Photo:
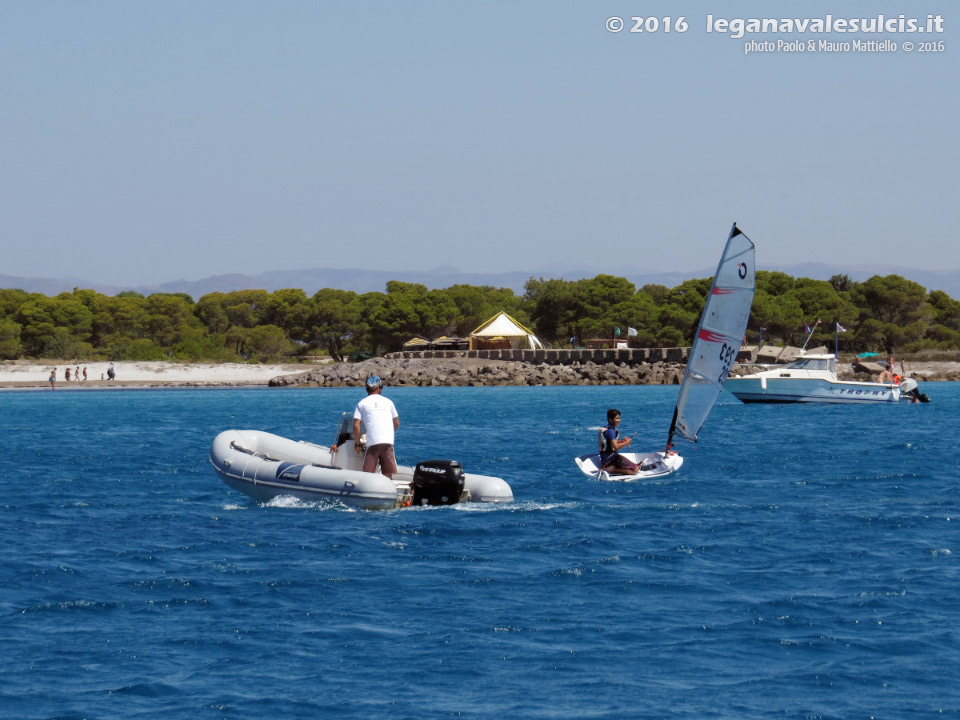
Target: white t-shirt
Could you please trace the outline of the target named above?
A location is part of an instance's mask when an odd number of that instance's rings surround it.
[[[394,444],[394,428],[393,419],[399,417],[393,401],[377,393],[369,395],[359,402],[355,410],[354,418],[361,420],[365,428],[367,447],[382,444]]]

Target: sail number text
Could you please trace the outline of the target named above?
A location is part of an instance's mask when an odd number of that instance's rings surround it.
[[[737,348],[726,343],[724,343],[720,350],[719,357],[722,362],[721,370],[718,376],[718,382],[722,385],[726,379],[737,353]]]

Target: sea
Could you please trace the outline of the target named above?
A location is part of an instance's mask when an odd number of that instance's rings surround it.
[[[960,383],[924,383],[931,404],[863,405],[745,405],[723,393],[695,443],[680,443],[685,465],[675,475],[647,482],[603,482],[581,475],[573,458],[593,449],[608,408],[618,408],[638,450],[663,448],[678,389],[674,386],[386,388],[401,414],[396,451],[401,464],[436,458],[459,459],[467,471],[503,477],[514,489],[514,503],[368,511],[283,498],[257,505],[219,480],[207,459],[212,439],[225,428],[258,429],[330,445],[338,418],[362,397],[362,389],[223,389],[0,392],[0,718],[37,718],[553,718],[578,720],[652,718],[935,718],[960,716]]]

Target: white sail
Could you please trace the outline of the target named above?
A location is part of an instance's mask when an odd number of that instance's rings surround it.
[[[689,355],[668,438],[668,448],[672,443],[675,430],[691,441],[696,441],[697,435],[715,403],[743,341],[755,290],[754,243],[733,224],[706,301]]]

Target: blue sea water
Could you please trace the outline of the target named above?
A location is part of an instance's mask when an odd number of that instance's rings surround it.
[[[960,715],[960,576],[958,572],[960,383],[936,383],[921,388],[934,398],[930,405],[862,406],[746,406],[723,394],[677,475],[648,483],[602,483],[580,475],[572,458],[592,449],[607,407],[618,407],[638,450],[662,447],[676,395],[676,387],[387,388],[401,415],[397,452],[402,463],[442,456],[460,459],[468,471],[502,476],[517,497],[510,505],[363,511],[281,499],[260,506],[224,486],[207,462],[210,441],[223,428],[253,428],[330,444],[337,417],[361,397],[356,389],[27,392],[0,394],[0,718],[925,718]]]

